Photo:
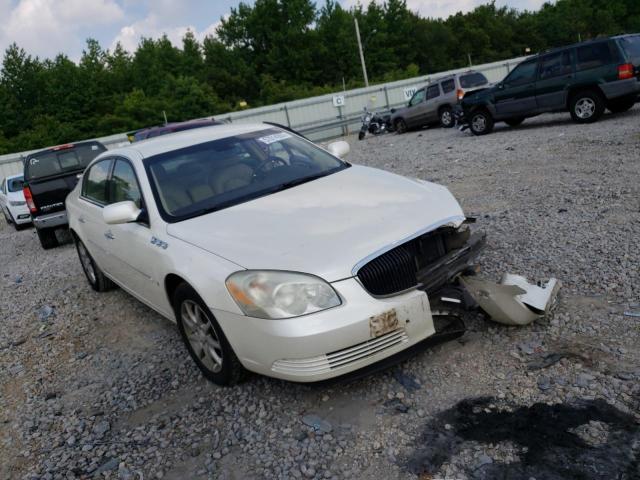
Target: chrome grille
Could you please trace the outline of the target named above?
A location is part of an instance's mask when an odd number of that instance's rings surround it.
[[[450,232],[451,228],[445,227],[416,238],[398,246],[375,258],[363,266],[357,273],[357,277],[368,292],[376,296],[384,296],[398,293],[416,286],[417,282],[416,275],[418,271],[446,254],[445,236]]]

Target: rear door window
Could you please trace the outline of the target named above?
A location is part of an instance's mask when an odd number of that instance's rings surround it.
[[[440,91],[438,83],[434,85],[430,86],[427,89],[427,100],[438,97],[440,95]]]
[[[542,79],[550,78],[568,74],[572,72],[571,52],[568,49],[567,51],[554,53],[546,56],[542,58],[540,63],[539,78]]]
[[[461,87],[465,89],[479,87],[488,84],[488,80],[482,73],[478,72],[475,72],[467,74],[461,75],[459,79]]]
[[[82,196],[92,201],[101,205],[107,205],[107,181],[112,163],[112,159],[106,159],[98,162],[91,167],[83,177]]]
[[[441,86],[443,93],[449,93],[455,90],[455,83],[453,79],[448,79],[450,80],[442,81]]]
[[[577,47],[577,70],[586,70],[595,68],[613,63],[614,59],[608,42],[600,42],[598,43],[589,44]]]

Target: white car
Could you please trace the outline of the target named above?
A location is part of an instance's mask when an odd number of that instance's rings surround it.
[[[19,174],[6,177],[0,184],[0,207],[8,223],[12,223],[17,230],[23,225],[31,223],[31,216],[23,192],[23,175]]]
[[[114,283],[177,324],[191,356],[207,378],[221,385],[239,381],[245,369],[269,376],[301,382],[318,381],[351,372],[391,356],[435,334],[431,305],[440,298],[438,291],[469,266],[485,237],[469,233],[460,205],[445,187],[341,161],[350,148],[347,142],[334,142],[325,150],[294,133],[268,124],[214,126],[164,136],[100,154],[90,165],[66,201],[69,221],[84,272],[94,290],[105,291]]]

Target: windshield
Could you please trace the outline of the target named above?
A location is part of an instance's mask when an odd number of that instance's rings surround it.
[[[17,192],[22,190],[23,188],[23,178],[22,176],[20,177],[16,177],[8,180],[8,191],[11,192]]]
[[[630,61],[636,65],[640,63],[640,35],[633,35],[635,36],[620,37],[620,44],[627,55]]]
[[[46,177],[82,170],[96,157],[106,149],[102,144],[95,142],[96,143],[79,144],[57,150],[49,150],[27,157],[25,165],[25,179],[30,180]]]
[[[476,73],[471,73],[460,76],[460,84],[463,89],[471,88],[486,85],[488,82],[487,78],[481,73],[475,72]]]
[[[150,157],[145,164],[161,214],[167,222],[176,222],[226,208],[336,172],[350,166],[311,143],[283,130],[272,128],[208,142]]]

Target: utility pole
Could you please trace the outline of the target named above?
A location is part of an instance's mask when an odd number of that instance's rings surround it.
[[[369,85],[366,67],[365,61],[362,44],[360,35],[358,22],[357,18],[354,18],[357,39],[360,57],[365,85],[365,87],[369,87]]]

